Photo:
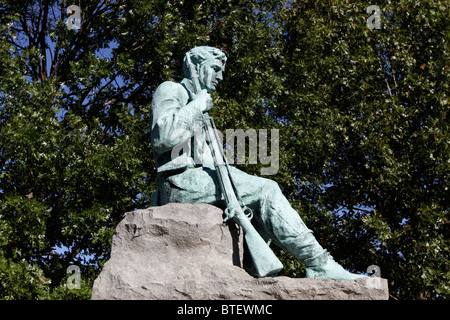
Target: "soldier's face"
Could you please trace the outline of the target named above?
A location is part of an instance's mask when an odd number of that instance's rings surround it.
[[[223,67],[222,63],[218,60],[208,61],[202,65],[200,72],[200,80],[202,87],[206,89],[210,93],[215,91],[217,86],[219,82],[223,80]]]

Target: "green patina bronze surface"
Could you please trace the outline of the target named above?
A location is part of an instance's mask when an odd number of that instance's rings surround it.
[[[229,204],[224,195],[224,191],[231,191],[221,183],[208,141],[204,117],[213,106],[210,93],[215,91],[225,72],[226,56],[218,49],[204,46],[194,48],[188,52],[184,62],[185,79],[180,83],[164,82],[157,88],[152,101],[152,145],[158,172],[158,189],[152,199],[152,205],[163,205],[167,203],[208,203],[226,209]],[[316,240],[312,232],[304,223],[297,212],[293,209],[282,193],[277,183],[269,179],[250,175],[234,167],[230,167],[229,172],[240,198],[253,212],[252,224],[264,241],[270,241],[289,252],[306,266],[306,276],[310,278],[328,278],[340,280],[351,280],[362,276],[345,271]],[[195,130],[201,130],[201,134],[194,135]],[[193,77],[191,69],[195,71],[197,77]],[[196,90],[197,85],[200,90]]]

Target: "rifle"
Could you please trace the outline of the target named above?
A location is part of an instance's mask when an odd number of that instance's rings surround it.
[[[255,229],[250,221],[253,216],[252,210],[245,205],[238,193],[234,183],[229,169],[228,162],[223,151],[223,147],[219,146],[216,126],[215,126],[213,118],[209,116],[208,111],[203,114],[203,121],[205,125],[207,139],[207,143],[210,149],[212,155],[222,194],[226,202],[225,216],[224,223],[231,219],[238,223],[242,228],[244,232],[244,237],[251,256],[257,277],[262,277],[279,272],[284,267],[278,259],[267,244]],[[197,72],[194,65],[192,64],[188,52],[186,55],[186,61],[189,66],[190,73],[195,96],[201,91],[201,88]]]

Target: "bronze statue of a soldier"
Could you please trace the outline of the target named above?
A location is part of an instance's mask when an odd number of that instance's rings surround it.
[[[271,241],[294,256],[306,266],[306,278],[328,278],[340,280],[350,280],[363,277],[344,270],[320,244],[282,193],[277,183],[269,179],[250,175],[234,167],[225,166],[214,158],[214,151],[209,144],[207,118],[207,113],[213,106],[210,93],[214,92],[222,79],[227,59],[224,53],[217,48],[202,46],[191,49],[184,60],[184,70],[185,78],[179,83],[167,81],[161,84],[154,93],[151,110],[152,122],[152,145],[158,173],[158,189],[152,199],[152,205],[162,205],[173,202],[182,203],[208,203],[224,209],[229,218],[235,218],[240,208],[231,208],[225,191],[230,191],[230,184],[224,186],[222,175],[230,174],[233,191],[238,191],[238,199],[243,202],[252,214],[252,224],[257,232],[266,242]],[[201,134],[193,134],[200,123]]]

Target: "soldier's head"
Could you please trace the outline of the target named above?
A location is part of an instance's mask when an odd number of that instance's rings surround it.
[[[195,65],[202,89],[207,89],[208,92],[214,92],[218,84],[223,78],[223,73],[225,69],[226,59],[227,61],[226,55],[220,50],[216,48],[207,46],[198,46],[200,47],[195,47],[188,52],[191,62]],[[191,78],[188,63],[184,57],[183,70],[186,78]]]

